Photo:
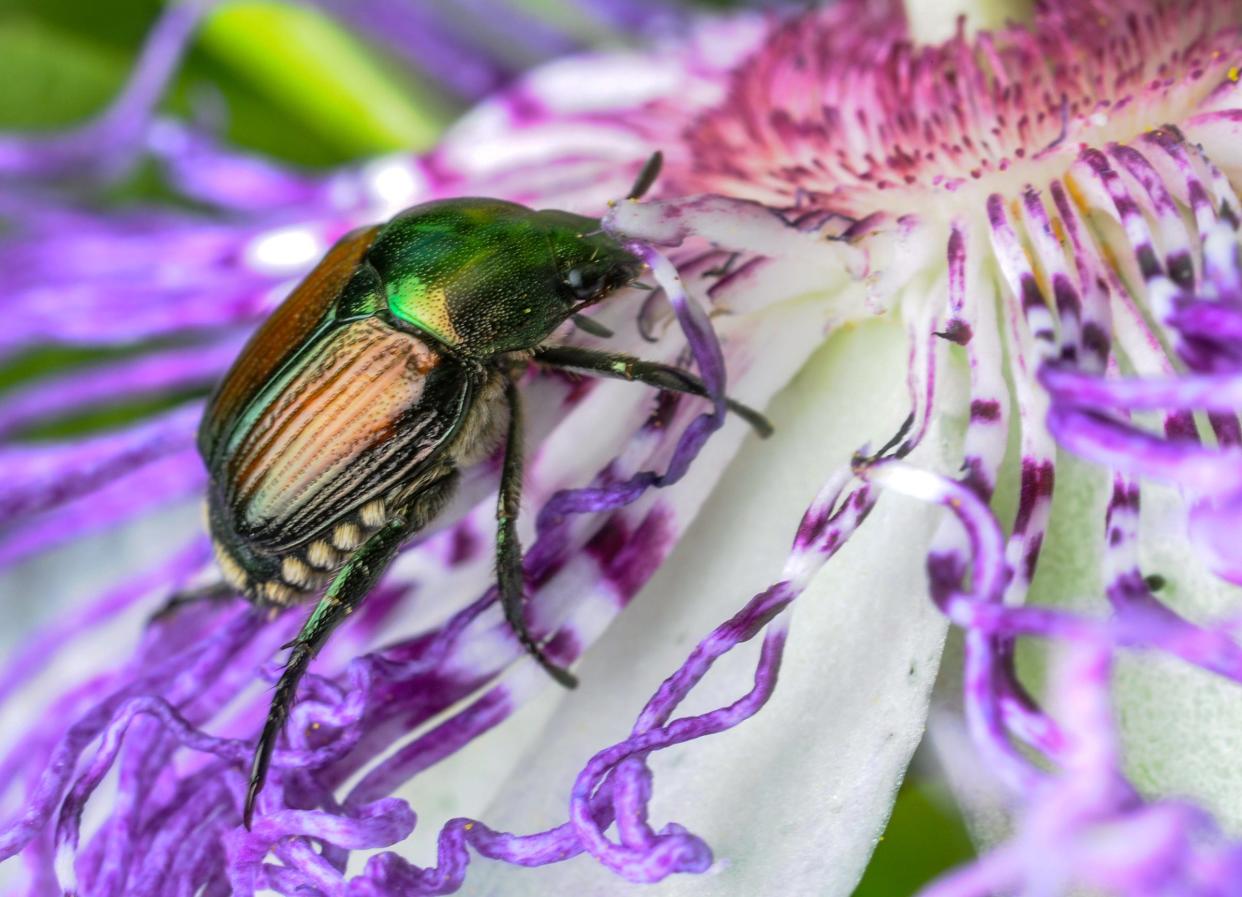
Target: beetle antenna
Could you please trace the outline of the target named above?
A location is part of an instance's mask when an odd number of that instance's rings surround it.
[[[644,165],[626,197],[632,200],[640,199],[651,187],[659,176],[663,162],[663,156],[661,151],[657,150],[651,156]]]

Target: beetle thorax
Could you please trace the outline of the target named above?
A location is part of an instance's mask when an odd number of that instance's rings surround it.
[[[532,349],[545,341],[568,317],[633,280],[641,264],[612,238],[599,232],[597,220],[555,211],[539,212],[499,200],[460,199],[414,207],[382,228],[366,257],[378,275],[390,313],[398,320],[425,332],[458,354],[482,361],[513,351]]]

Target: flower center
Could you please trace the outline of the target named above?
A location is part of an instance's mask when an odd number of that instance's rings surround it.
[[[956,36],[939,45],[919,46],[908,38],[900,9],[894,4],[841,3],[784,23],[760,51],[735,72],[727,101],[701,115],[686,134],[694,165],[679,192],[713,192],[749,198],[781,209],[826,209],[859,217],[876,212],[925,212],[928,192],[950,218],[956,209],[998,191],[1006,193],[1063,175],[1082,147],[1129,141],[1149,129],[1180,120],[1209,100],[1219,84],[1230,88],[1242,59],[1237,28],[1229,24],[1229,4],[1215,0],[1194,0],[1140,11],[1134,3],[1056,3],[1043,6],[1030,26],[1014,25],[968,38],[960,20]]]

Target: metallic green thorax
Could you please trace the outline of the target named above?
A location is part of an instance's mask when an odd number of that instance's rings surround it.
[[[633,279],[642,264],[610,237],[601,233],[596,220],[559,211],[535,211],[522,206],[493,199],[456,199],[413,207],[383,226],[366,256],[379,279],[391,313],[461,354],[480,359],[537,345],[570,316]]]

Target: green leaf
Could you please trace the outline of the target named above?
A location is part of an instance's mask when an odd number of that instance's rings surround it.
[[[952,805],[952,798],[931,782],[917,778],[912,773],[900,791],[889,822],[861,882],[851,897],[890,897],[913,894],[934,879],[953,867],[973,859],[975,854],[963,821]]]
[[[6,10],[0,17],[0,74],[6,86],[0,92],[0,128],[7,130],[31,129],[42,130],[67,126],[87,117],[102,107],[123,84],[130,61],[123,48],[107,45],[48,23],[23,11]]]

